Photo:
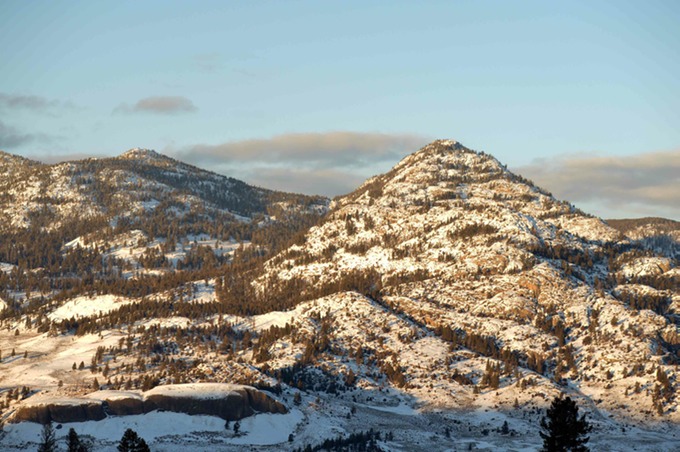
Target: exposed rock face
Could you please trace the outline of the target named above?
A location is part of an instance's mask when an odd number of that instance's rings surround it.
[[[288,412],[285,406],[257,389],[247,386],[212,383],[206,384],[172,385],[158,387],[144,394],[131,392],[103,391],[91,394],[86,398],[75,398],[45,403],[26,404],[18,409],[11,420],[15,422],[27,421],[40,423],[57,422],[62,423],[101,420],[108,415],[122,415],[145,414],[156,410],[176,412],[194,415],[207,415],[218,416],[226,420],[236,420],[253,415],[257,412],[278,413],[282,414]]]
[[[123,416],[124,415],[129,415],[142,414],[146,413],[144,405],[144,400],[141,398],[129,397],[110,400],[105,400],[103,403],[105,411],[107,414]]]
[[[248,397],[249,404],[255,411],[262,412],[267,412],[279,414],[283,414],[287,413],[286,407],[281,403],[273,399],[261,391],[246,387],[245,391]]]
[[[93,400],[83,399],[81,404],[73,403],[73,399],[62,403],[58,401],[49,404],[31,405],[27,405],[19,408],[12,419],[13,422],[19,422],[26,421],[44,424],[51,422],[63,423],[72,422],[81,422],[93,420],[101,420],[106,417],[102,402]]]
[[[215,415],[227,420],[237,420],[252,415],[256,412],[287,413],[285,406],[271,398],[262,392],[250,387],[241,387],[219,398],[186,396],[177,396],[170,393],[155,394],[147,395],[144,401],[144,408],[145,412],[160,410],[185,413],[194,415],[198,414]]]

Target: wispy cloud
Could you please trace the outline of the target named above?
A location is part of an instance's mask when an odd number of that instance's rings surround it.
[[[113,113],[121,114],[138,113],[146,113],[168,115],[195,112],[197,108],[191,100],[182,96],[152,96],[138,100],[133,106],[126,103],[120,105],[114,109]]]
[[[220,72],[224,73],[231,72],[249,78],[257,77],[263,74],[259,71],[252,70],[253,62],[260,59],[251,54],[235,54],[225,55],[213,52],[214,53],[204,53],[193,55],[187,63],[199,71],[206,73],[213,73]]]
[[[6,124],[0,120],[0,149],[8,150],[12,150],[16,148],[19,148],[31,143],[52,143],[56,138],[46,134],[38,133],[24,133],[12,126]]]
[[[365,178],[387,169],[398,162],[402,157],[426,144],[428,140],[421,136],[406,134],[391,134],[336,131],[324,133],[302,133],[278,135],[268,139],[258,139],[228,142],[217,144],[199,144],[165,151],[180,159],[230,175],[243,178],[253,183],[269,188],[313,194],[322,194],[332,196],[353,191]]]
[[[654,152],[625,156],[609,156],[567,155],[552,159],[537,159],[529,165],[517,168],[517,172],[532,179],[539,185],[551,191],[557,196],[573,202],[601,203],[607,212],[631,212],[637,210],[641,212],[662,211],[680,218],[680,149],[671,151]]]
[[[72,102],[46,98],[41,96],[33,95],[21,95],[4,93],[0,93],[0,108],[4,109],[21,110],[27,110],[36,113],[50,113],[53,109],[64,108],[70,109],[75,108],[74,104]]]
[[[16,128],[6,125],[4,122],[0,121],[0,148],[5,150],[5,148],[9,149],[20,146],[31,141],[35,138],[32,135],[20,133]]]
[[[215,72],[223,67],[223,59],[220,54],[214,53],[206,53],[192,56],[192,61],[196,66],[199,69],[206,72]]]

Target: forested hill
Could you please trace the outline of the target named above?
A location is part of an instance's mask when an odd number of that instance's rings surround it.
[[[243,244],[252,245],[252,253],[263,256],[273,252],[297,233],[315,222],[327,211],[328,199],[268,190],[186,164],[150,150],[133,149],[113,158],[90,159],[46,165],[6,153],[0,154],[0,231],[0,263],[6,271],[0,273],[0,297],[13,308],[4,315],[19,311],[39,293],[41,300],[73,296],[90,291],[141,294],[155,289],[128,289],[131,274],[141,271],[140,278],[148,278],[151,269],[155,279],[183,280],[188,277],[172,274],[179,269],[214,272]],[[176,285],[177,281],[160,284],[164,287]]]

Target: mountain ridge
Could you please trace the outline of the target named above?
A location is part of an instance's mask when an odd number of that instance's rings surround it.
[[[676,256],[659,253],[513,173],[493,156],[472,150],[453,140],[437,140],[401,160],[389,172],[371,178],[350,194],[333,199],[328,212],[297,223],[286,220],[288,215],[327,208],[310,197],[270,215],[236,219],[253,228],[241,231],[248,240],[232,240],[236,225],[221,237],[215,233],[222,220],[208,212],[208,204],[194,212],[212,226],[205,230],[181,228],[184,220],[203,225],[192,216],[178,217],[170,228],[139,222],[102,237],[80,236],[59,249],[58,270],[36,264],[27,266],[10,248],[0,256],[9,270],[0,274],[8,307],[0,313],[0,339],[19,351],[34,348],[22,365],[15,357],[7,361],[0,384],[15,385],[23,372],[47,374],[35,380],[39,390],[80,395],[89,391],[89,381],[107,366],[105,389],[146,389],[159,385],[206,381],[239,383],[267,389],[313,426],[317,422],[346,430],[390,416],[387,424],[410,432],[392,445],[406,449],[454,447],[452,440],[431,430],[453,429],[458,437],[493,438],[493,444],[520,448],[535,443],[539,415],[553,397],[566,394],[578,401],[596,427],[595,444],[605,448],[612,434],[646,447],[636,436],[642,429],[653,429],[652,444],[664,444],[660,437],[679,433],[678,389],[680,353],[680,267]],[[196,196],[200,174],[186,183],[162,185],[176,196],[183,191]],[[499,419],[506,421],[530,443],[493,434]],[[298,424],[294,442],[315,437],[315,429]],[[71,364],[92,357],[92,371],[80,373]],[[166,171],[135,161],[133,171]],[[130,156],[166,160],[141,150],[132,150]],[[128,171],[123,160],[101,171]],[[99,166],[92,161],[79,176],[85,177]],[[131,181],[127,176],[109,179],[111,184]]]
[[[578,398],[601,390],[601,386],[617,387],[621,394],[642,374],[614,365],[621,375],[612,381],[608,371],[590,365],[606,356],[589,344],[606,345],[609,361],[653,368],[651,388],[659,368],[677,384],[677,316],[680,299],[677,281],[677,260],[650,255],[599,219],[587,215],[506,170],[497,160],[448,141],[435,142],[406,158],[385,175],[373,178],[351,195],[334,200],[333,209],[321,224],[310,229],[304,239],[264,264],[262,274],[255,281],[251,300],[261,295],[263,306],[275,305],[285,309],[323,297],[333,298],[334,291],[358,291],[392,313],[410,321],[426,334],[444,338],[474,353],[475,359],[508,357],[530,373],[518,378],[501,377],[501,386],[517,384],[532,373],[554,389],[578,385]],[[664,397],[651,397],[654,410],[675,418],[674,398],[669,391]],[[406,384],[420,379],[402,364]],[[612,393],[606,409],[616,410],[619,397]],[[662,360],[644,351],[661,349]],[[466,399],[473,389],[453,391]],[[503,375],[512,374],[513,364],[507,363]],[[418,392],[427,401],[428,394]]]
[[[59,223],[61,210],[67,205],[73,205],[66,214],[73,216],[106,216],[151,210],[145,200],[155,196],[168,198],[172,203],[185,202],[189,205],[203,205],[213,210],[234,213],[243,217],[255,214],[266,214],[267,209],[277,203],[288,202],[293,206],[297,203],[324,206],[325,198],[284,193],[251,186],[239,180],[192,166],[151,150],[134,148],[116,157],[101,159],[85,159],[51,165],[31,163],[21,167],[22,157],[11,158],[15,166],[21,166],[5,173],[9,176],[0,187],[6,198],[6,202],[0,202],[0,209],[10,220],[13,227],[21,225],[26,228],[30,221],[26,215],[41,209],[51,211],[53,223]],[[124,189],[128,192],[125,199],[111,192]]]

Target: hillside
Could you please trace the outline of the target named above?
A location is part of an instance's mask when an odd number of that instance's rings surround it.
[[[408,320],[417,332],[414,337],[437,342],[443,355],[432,361],[422,374],[404,358],[401,344],[377,364],[401,368],[405,385],[414,387],[423,399],[456,406],[480,389],[502,390],[495,404],[512,403],[511,396],[503,402],[503,393],[512,394],[529,379],[555,391],[569,391],[598,402],[600,407],[623,416],[653,418],[658,415],[677,420],[675,390],[678,353],[677,313],[679,300],[677,260],[656,256],[630,242],[600,220],[582,213],[510,172],[491,156],[474,152],[453,141],[437,141],[403,160],[388,174],[374,178],[347,197],[337,200],[324,224],[311,229],[304,241],[268,261],[253,290],[279,300],[292,292],[307,300],[342,289],[361,291],[396,319]],[[465,376],[467,385],[445,384],[440,397],[422,378],[441,366],[441,362],[449,362],[436,382],[455,372]],[[670,383],[659,391],[655,388],[668,379]],[[620,396],[629,393],[625,404]],[[494,385],[487,384],[493,373]]]
[[[93,378],[102,389],[147,391],[160,385],[208,381],[250,385],[267,391],[291,411],[280,423],[295,448],[376,426],[384,434],[380,443],[385,450],[445,450],[460,446],[532,450],[539,442],[537,423],[553,397],[563,392],[576,399],[595,427],[591,444],[597,450],[661,450],[669,448],[679,433],[678,390],[680,279],[677,256],[657,252],[623,232],[559,199],[509,170],[489,154],[475,152],[454,141],[438,140],[402,160],[388,173],[369,179],[353,193],[333,200],[328,213],[318,221],[299,222],[271,246],[254,245],[255,231],[247,247],[201,231],[189,241],[179,238],[173,251],[163,246],[169,239],[144,228],[131,229],[103,247],[102,238],[76,237],[61,250],[88,250],[110,267],[111,282],[103,285],[99,276],[68,289],[31,287],[32,296],[20,291],[30,276],[20,277],[11,265],[5,273],[16,288],[0,296],[14,301],[3,322],[0,385],[12,391],[1,408],[7,420],[37,393],[76,397],[93,391]],[[109,163],[80,163],[119,168],[128,175],[152,161],[155,187],[140,189],[137,201],[118,211],[114,195],[100,212],[118,212],[117,218],[150,200],[140,198],[162,185],[174,196],[196,196],[209,180],[209,172],[174,184],[161,168],[170,161],[172,169],[185,167],[147,151],[133,151]],[[322,210],[324,203],[314,199],[279,200],[290,211]],[[205,204],[228,215],[251,216],[257,207],[228,206],[225,200]],[[195,440],[206,448],[211,439],[238,450],[232,438],[215,433]],[[6,441],[21,442],[23,427],[14,424]],[[276,224],[281,214],[264,213],[257,224]],[[157,444],[174,451],[167,434],[156,436]],[[172,261],[172,252],[185,254]],[[125,221],[137,222],[139,213]]]
[[[649,235],[668,234],[676,233],[680,228],[680,222],[668,219],[655,217],[644,217],[646,218],[626,219],[611,219],[605,220],[609,225],[634,239],[639,239]]]
[[[663,218],[647,217],[648,218],[630,219],[612,219],[606,220],[608,224],[639,244],[659,254],[663,254],[677,259],[680,254],[680,222]]]
[[[243,182],[194,167],[149,150],[133,149],[113,158],[85,160],[46,165],[3,153],[0,183],[0,213],[5,220],[0,225],[0,298],[12,306],[4,315],[17,314],[33,300],[65,299],[94,292],[127,295],[152,293],[155,287],[172,288],[188,280],[213,276],[218,273],[216,268],[230,260],[237,251],[264,256],[274,252],[293,235],[314,223],[327,209],[328,199],[273,191],[248,185]],[[146,278],[146,285],[154,286],[144,290],[132,281]]]

